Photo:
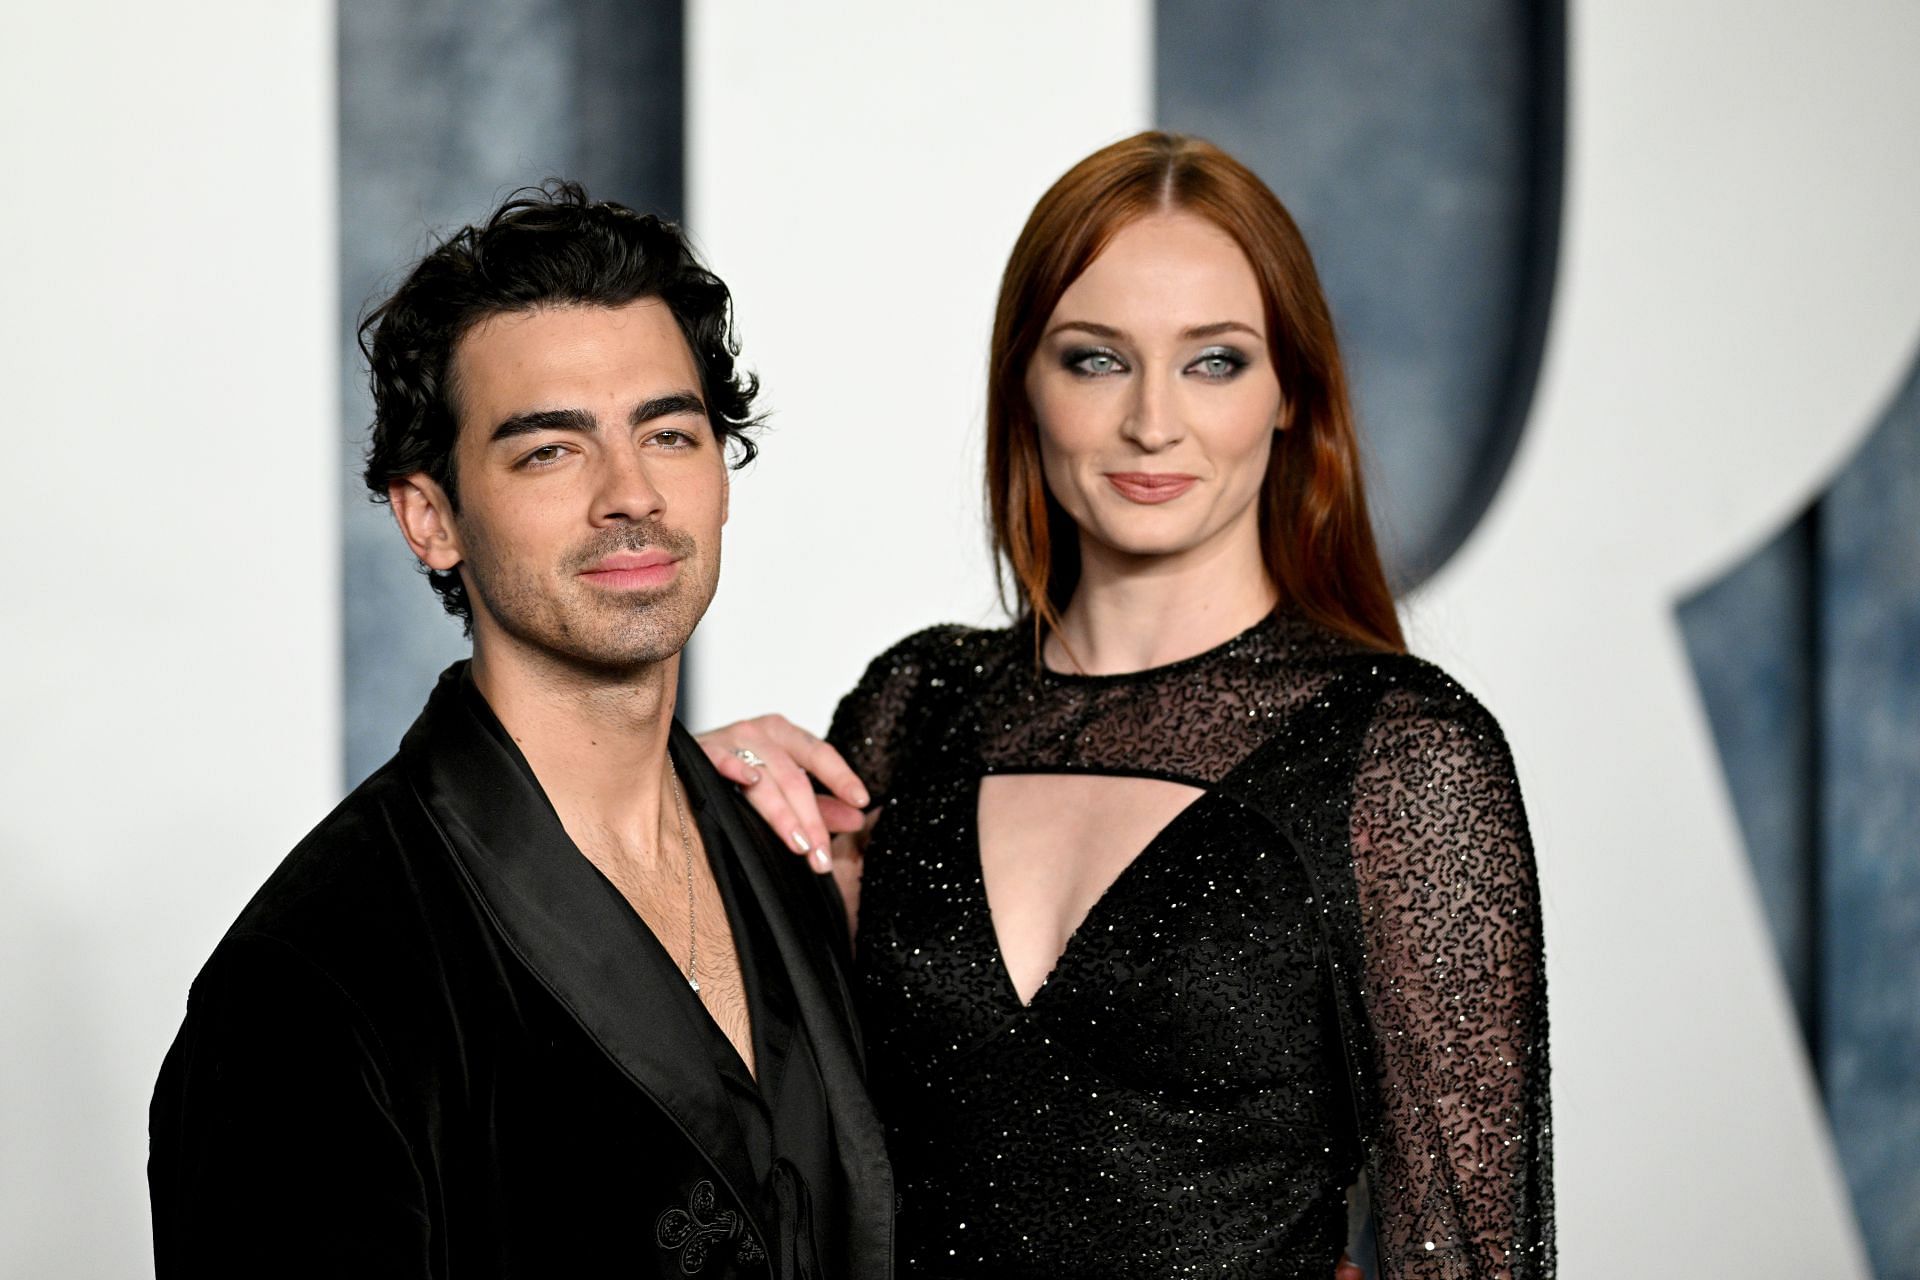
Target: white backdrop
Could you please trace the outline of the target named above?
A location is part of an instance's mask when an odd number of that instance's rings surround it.
[[[8,6],[0,20],[0,164],[9,179],[0,207],[0,374],[4,374],[8,492],[0,510],[6,581],[0,593],[0,1230],[0,1276],[92,1279],[152,1274],[144,1173],[147,1099],[193,974],[257,884],[339,794],[337,492],[332,11],[327,3],[235,0],[179,6],[73,0]]]
[[[935,6],[868,0],[837,6],[830,25],[810,5],[694,1],[688,6],[689,224],[709,260],[734,290],[747,361],[763,375],[771,425],[763,461],[736,478],[721,587],[691,668],[697,713],[705,725],[775,708],[819,728],[872,656],[911,631],[941,621],[988,622],[996,616],[982,505],[984,367],[1000,270],[1029,209],[1056,177],[1086,152],[1147,127],[1151,121],[1152,5],[1144,0],[1033,4],[1014,0]]]
[[[1487,697],[1513,736],[1538,832],[1550,930],[1564,1275],[1792,1277],[1866,1273],[1670,615],[1673,597],[1764,537],[1856,443],[1911,352],[1920,318],[1920,261],[1905,223],[1920,204],[1920,82],[1910,74],[1920,12],[1908,3],[1611,0],[1574,6],[1568,203],[1559,298],[1535,417],[1501,497],[1467,550],[1409,610],[1415,642]],[[0,516],[8,557],[0,620],[0,1023],[0,1275],[93,1277],[147,1274],[144,1104],[192,973],[255,884],[339,793],[332,8],[318,1],[161,8],[95,1],[9,10],[0,33],[0,156],[14,182],[0,209],[1,346],[16,484]],[[1073,158],[1150,122],[1151,8],[1142,1],[922,7],[857,0],[832,9],[693,0],[689,19],[690,211],[696,234],[737,293],[748,351],[778,416],[763,463],[737,481],[725,579],[694,672],[703,719],[779,707],[816,726],[870,655],[919,625],[993,618],[977,478],[986,334],[1000,265],[1031,202]]]
[[[1566,1276],[1865,1276],[1865,1260],[1674,615],[1676,601],[1778,532],[1858,446],[1906,372],[1920,334],[1920,262],[1911,227],[1920,199],[1919,7],[1909,4],[1673,3],[1610,0],[1573,7],[1567,226],[1542,384],[1515,466],[1476,537],[1412,607],[1414,642],[1486,694],[1512,738],[1538,837],[1547,910],[1562,1241]]]

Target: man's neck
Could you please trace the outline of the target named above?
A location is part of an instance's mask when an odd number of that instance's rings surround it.
[[[521,751],[575,844],[595,859],[611,849],[638,861],[658,854],[664,806],[672,804],[666,793],[666,754],[675,705],[679,660],[676,654],[660,662],[617,674],[594,672],[521,651],[511,641],[489,644],[476,637],[472,674],[477,688]]]

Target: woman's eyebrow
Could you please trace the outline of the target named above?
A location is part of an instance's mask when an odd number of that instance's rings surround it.
[[[1190,327],[1182,331],[1181,337],[1190,340],[1204,339],[1231,332],[1243,333],[1256,339],[1262,339],[1263,335],[1253,326],[1237,320],[1223,320]],[[1121,329],[1091,321],[1069,320],[1052,327],[1047,336],[1071,329],[1110,340],[1123,340],[1127,335]]]
[[[1067,330],[1077,330],[1099,337],[1112,340],[1120,340],[1126,336],[1123,330],[1090,321],[1068,320],[1054,326],[1048,332],[1047,336]]]
[[[1259,331],[1250,325],[1238,321],[1226,320],[1192,327],[1184,330],[1182,336],[1189,339],[1201,339],[1231,332],[1241,332],[1258,339],[1262,337]]]

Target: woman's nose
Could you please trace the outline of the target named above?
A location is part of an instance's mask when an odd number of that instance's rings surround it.
[[[1149,375],[1138,380],[1137,390],[1121,432],[1125,437],[1147,452],[1158,452],[1179,441],[1185,435],[1173,387],[1167,379]]]

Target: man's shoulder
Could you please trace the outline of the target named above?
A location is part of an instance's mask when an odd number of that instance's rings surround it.
[[[284,857],[237,917],[209,965],[212,969],[226,953],[257,949],[264,943],[298,954],[323,969],[364,969],[394,959],[396,950],[418,947],[430,917],[458,887],[440,835],[417,798],[398,758],[381,767],[351,792]]]

